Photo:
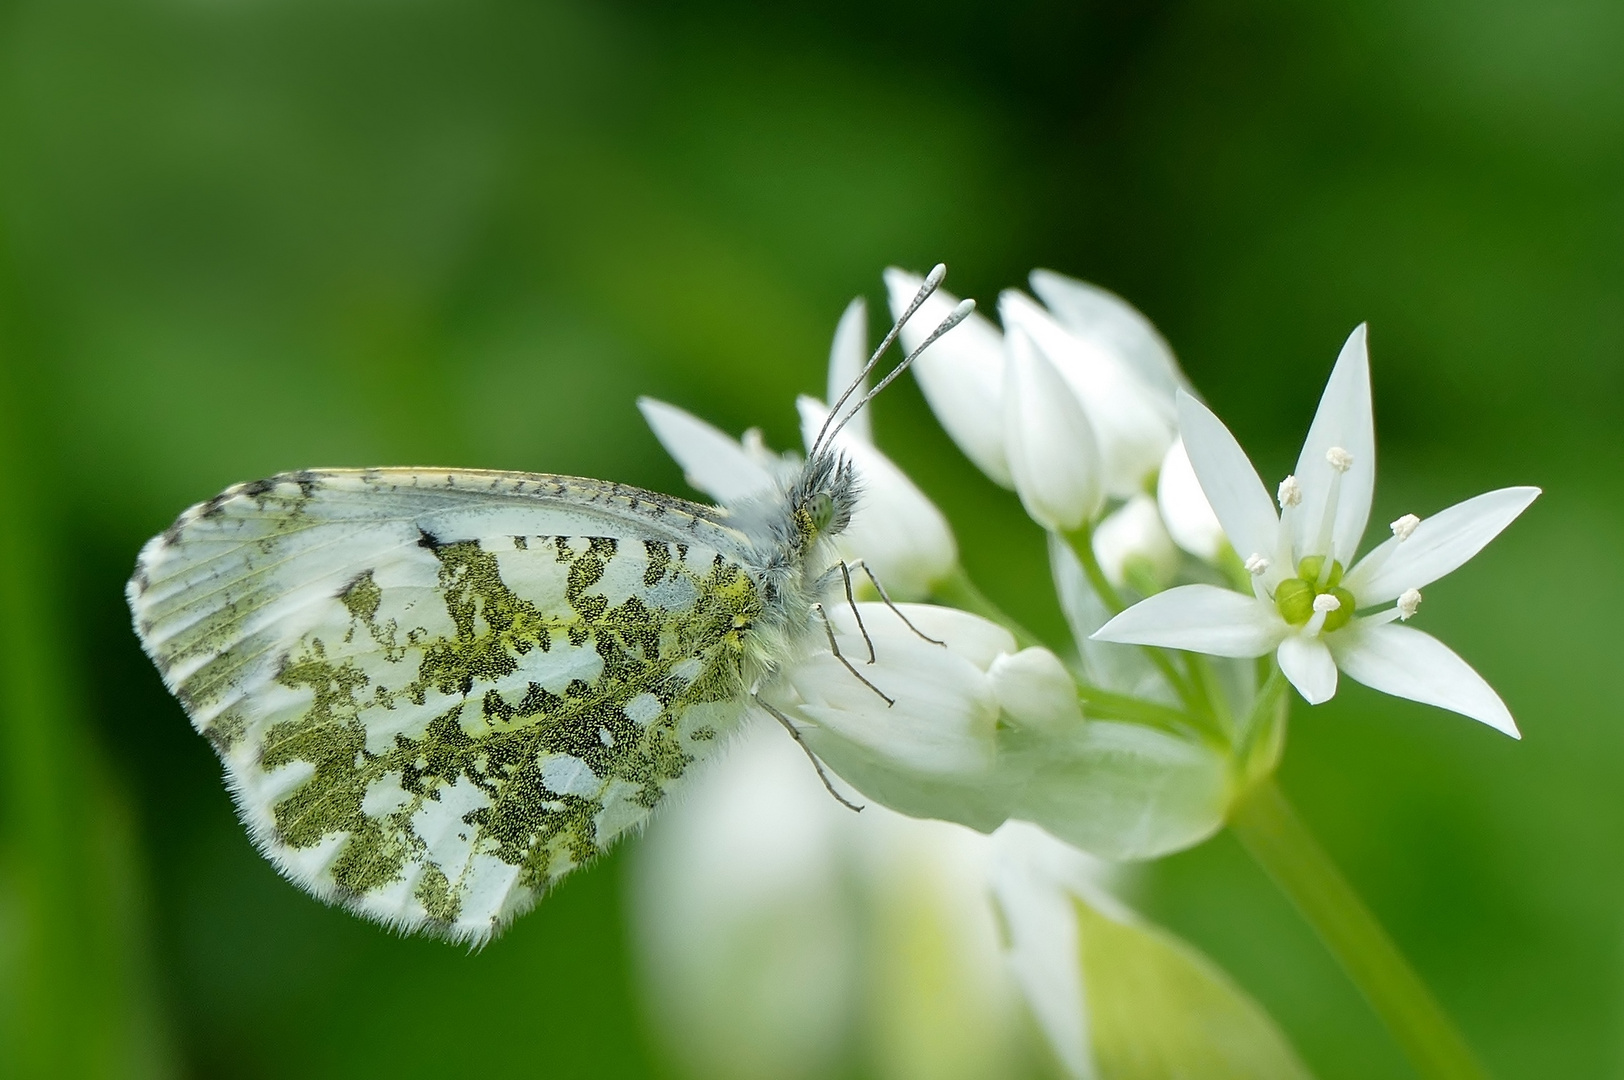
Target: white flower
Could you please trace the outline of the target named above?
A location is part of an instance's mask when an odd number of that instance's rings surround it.
[[[1171,538],[1180,548],[1209,563],[1217,562],[1226,542],[1221,524],[1201,488],[1181,438],[1172,444],[1164,458],[1158,478],[1157,504]]]
[[[1232,657],[1256,657],[1275,650],[1283,673],[1311,704],[1326,701],[1335,693],[1338,669],[1377,690],[1450,709],[1518,737],[1517,727],[1501,699],[1461,658],[1431,636],[1395,622],[1413,617],[1420,603],[1420,589],[1466,562],[1522,512],[1540,492],[1534,487],[1507,488],[1481,495],[1415,523],[1407,516],[1394,523],[1393,536],[1356,563],[1352,560],[1368,519],[1376,472],[1365,327],[1359,326],[1348,339],[1333,370],[1293,475],[1279,486],[1280,514],[1246,455],[1222,422],[1191,396],[1180,394],[1180,429],[1200,483],[1233,546],[1253,573],[1254,596],[1205,585],[1183,586],[1151,597],[1119,615],[1094,635],[1101,640],[1174,648]],[[1396,601],[1396,606],[1361,616],[1355,613]]]
[[[1000,314],[1007,336],[978,314],[922,354],[914,366],[917,379],[938,420],[964,452],[988,476],[1006,487],[1018,486],[1003,418],[1006,357],[1018,329],[1054,367],[1089,421],[1098,455],[1098,483],[1107,495],[1125,498],[1143,489],[1175,436],[1174,392],[1184,383],[1170,350],[1144,317],[1121,299],[1101,289],[1046,271],[1033,272],[1033,289],[1049,304],[1048,311],[1023,293],[1008,291],[1000,297]],[[922,342],[930,324],[950,312],[956,298],[939,291],[901,335],[910,349]],[[898,315],[912,302],[922,278],[893,268],[885,272],[891,306]]]
[[[1088,416],[1052,363],[1022,330],[1013,330],[1006,340],[1008,355],[1005,371],[1003,415],[1005,449],[1014,487],[1029,515],[1048,530],[1072,532],[1091,522],[1103,502],[1099,454]]]
[[[958,555],[955,540],[945,517],[908,477],[870,441],[866,414],[859,414],[835,437],[834,445],[856,468],[863,493],[849,526],[837,539],[837,549],[849,562],[862,558],[890,595],[901,598],[920,598],[957,569]],[[800,464],[793,455],[777,456],[766,450],[755,428],[738,441],[678,407],[645,397],[638,404],[659,441],[681,466],[690,483],[728,507],[769,493],[793,474]],[[843,378],[842,390],[860,370],[866,357],[863,304],[860,300],[849,306],[838,327],[831,353],[831,382]],[[809,447],[825,421],[828,407],[815,399],[805,396],[797,402],[804,437]]]

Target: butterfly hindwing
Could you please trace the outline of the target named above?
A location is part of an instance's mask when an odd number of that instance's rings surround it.
[[[636,825],[741,718],[746,700],[740,665],[761,601],[755,581],[740,565],[741,538],[709,508],[597,481],[513,474],[378,470],[292,474],[235,488],[193,509],[144,549],[129,593],[138,633],[171,689],[220,754],[242,817],[262,849],[283,872],[310,891],[392,925],[481,940],[531,904],[554,881]]]

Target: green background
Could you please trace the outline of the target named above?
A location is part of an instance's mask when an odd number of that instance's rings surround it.
[[[232,482],[302,465],[436,464],[574,472],[682,491],[631,402],[648,392],[793,446],[793,394],[820,391],[829,333],[852,294],[881,300],[880,269],[948,261],[951,289],[985,303],[1045,265],[1126,294],[1161,326],[1197,384],[1273,477],[1285,472],[1343,336],[1369,319],[1382,464],[1374,521],[1430,511],[1494,486],[1540,483],[1547,495],[1482,557],[1428,592],[1424,620],[1500,688],[1524,729],[1520,745],[1466,720],[1350,687],[1322,709],[1297,708],[1282,783],[1499,1077],[1624,1076],[1624,728],[1618,713],[1624,288],[1624,8],[1607,0],[1088,4],[898,0],[800,5],[376,0],[41,0],[0,4],[0,1056],[6,1075],[239,1077],[660,1076],[631,970],[617,857],[577,877],[483,953],[399,938],[310,901],[259,860],[236,824],[214,760],[136,648],[121,593],[137,547],[185,506]],[[1226,835],[1147,872],[1144,906],[1223,964],[1271,1010],[1323,1080],[1409,1075],[1377,1022],[1287,905]],[[949,513],[982,587],[1042,634],[1061,635],[1036,527],[961,458],[906,383],[876,405],[878,440]]]

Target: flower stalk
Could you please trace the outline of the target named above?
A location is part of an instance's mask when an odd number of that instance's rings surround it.
[[[1486,1080],[1487,1074],[1440,1006],[1270,777],[1256,782],[1234,806],[1228,824],[1241,844],[1292,901],[1392,1033],[1418,1074],[1428,1080]]]

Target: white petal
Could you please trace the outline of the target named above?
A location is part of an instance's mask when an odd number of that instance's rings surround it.
[[[1007,331],[1020,327],[1055,365],[1081,403],[1094,430],[1101,456],[1104,484],[1108,494],[1125,497],[1143,489],[1145,479],[1156,471],[1176,432],[1172,400],[1145,381],[1135,370],[1097,344],[1076,337],[1029,297],[1010,289],[1000,295],[999,310]]]
[[[1169,535],[1180,548],[1208,562],[1216,561],[1226,539],[1222,526],[1203,490],[1190,460],[1184,443],[1181,439],[1175,441],[1164,458],[1158,478],[1157,504]]]
[[[776,482],[772,473],[749,455],[741,444],[713,426],[678,407],[647,397],[638,399],[638,406],[660,443],[682,468],[689,483],[726,506],[772,491]]]
[[[1178,398],[1179,430],[1200,485],[1237,554],[1243,559],[1255,553],[1273,557],[1278,543],[1279,521],[1273,500],[1250,461],[1226,426],[1202,403],[1182,391]]]
[[[1517,739],[1521,736],[1510,713],[1496,692],[1461,658],[1441,642],[1426,633],[1402,625],[1372,625],[1356,623],[1330,636],[1338,665],[1354,680],[1383,692],[1454,711],[1484,723]]]
[[[1179,553],[1163,522],[1155,500],[1144,494],[1137,494],[1105,518],[1094,531],[1092,545],[1096,558],[1109,581],[1118,588],[1128,583],[1129,574],[1136,569],[1150,579],[1156,590],[1165,587],[1172,579],[1179,566]]]
[[[852,385],[869,357],[866,301],[859,297],[850,302],[838,323],[832,342],[829,363],[826,401],[833,402],[840,399]],[[851,417],[842,432],[864,442],[872,442],[872,427],[869,413],[865,410]],[[862,386],[856,387],[848,397],[843,413],[850,413],[850,406],[860,400],[867,382]]]
[[[1449,573],[1474,556],[1517,517],[1541,493],[1538,487],[1513,487],[1479,495],[1422,520],[1403,542],[1392,537],[1367,555],[1346,576],[1344,583],[1362,607],[1387,602],[1410,588],[1420,588]]]
[[[1303,501],[1296,514],[1298,554],[1324,554],[1309,550],[1320,531],[1333,471],[1325,456],[1331,448],[1338,447],[1350,453],[1354,463],[1342,477],[1340,496],[1332,533],[1335,556],[1347,566],[1355,553],[1369,516],[1375,476],[1375,448],[1365,324],[1355,328],[1343,347],[1325,389],[1302,450],[1294,474],[1303,488]]]
[[[1169,397],[1188,384],[1168,343],[1143,314],[1121,297],[1101,287],[1048,270],[1033,270],[1029,280],[1034,291],[1061,324],[1082,339],[1095,342],[1127,363],[1150,385]]]
[[[1022,330],[1015,327],[1006,340],[1008,351],[1003,407],[1003,417],[1006,454],[1015,488],[1030,516],[1045,528],[1057,531],[1074,531],[1092,519],[1104,498],[1100,482],[1100,456],[1089,417],[1055,367]]]
[[[1116,616],[1092,636],[1096,640],[1174,648],[1220,656],[1247,658],[1261,656],[1275,648],[1289,629],[1271,604],[1250,596],[1209,585],[1186,585],[1153,595]]]
[[[1320,704],[1334,696],[1337,685],[1337,666],[1330,651],[1320,638],[1301,634],[1294,634],[1285,638],[1280,644],[1277,656],[1282,671],[1286,677],[1310,704]]]
[[[1004,453],[1001,407],[1004,363],[1002,334],[989,320],[975,312],[930,347],[914,364],[914,375],[939,422],[967,457],[994,481],[1009,488],[1013,483]],[[906,349],[916,348],[959,302],[956,297],[938,289],[902,330],[901,339]],[[884,273],[893,317],[899,316],[912,301],[924,280],[918,276],[892,267]]]
[[[1088,1020],[1078,956],[1076,909],[1064,883],[1081,872],[1073,867],[1080,863],[1094,864],[1094,860],[1025,821],[1010,821],[993,834],[993,861],[989,883],[1007,929],[1009,967],[1032,1009],[1032,1014],[1069,1077],[1087,1080],[1097,1075],[1090,1046]]]
[[[835,439],[835,447],[855,466],[863,489],[850,526],[836,538],[843,557],[864,560],[890,595],[911,600],[928,595],[933,585],[946,577],[957,565],[956,543],[946,518],[902,470],[871,443],[853,436],[850,424]],[[797,401],[804,439],[809,446],[828,416],[825,404],[804,396]]]

